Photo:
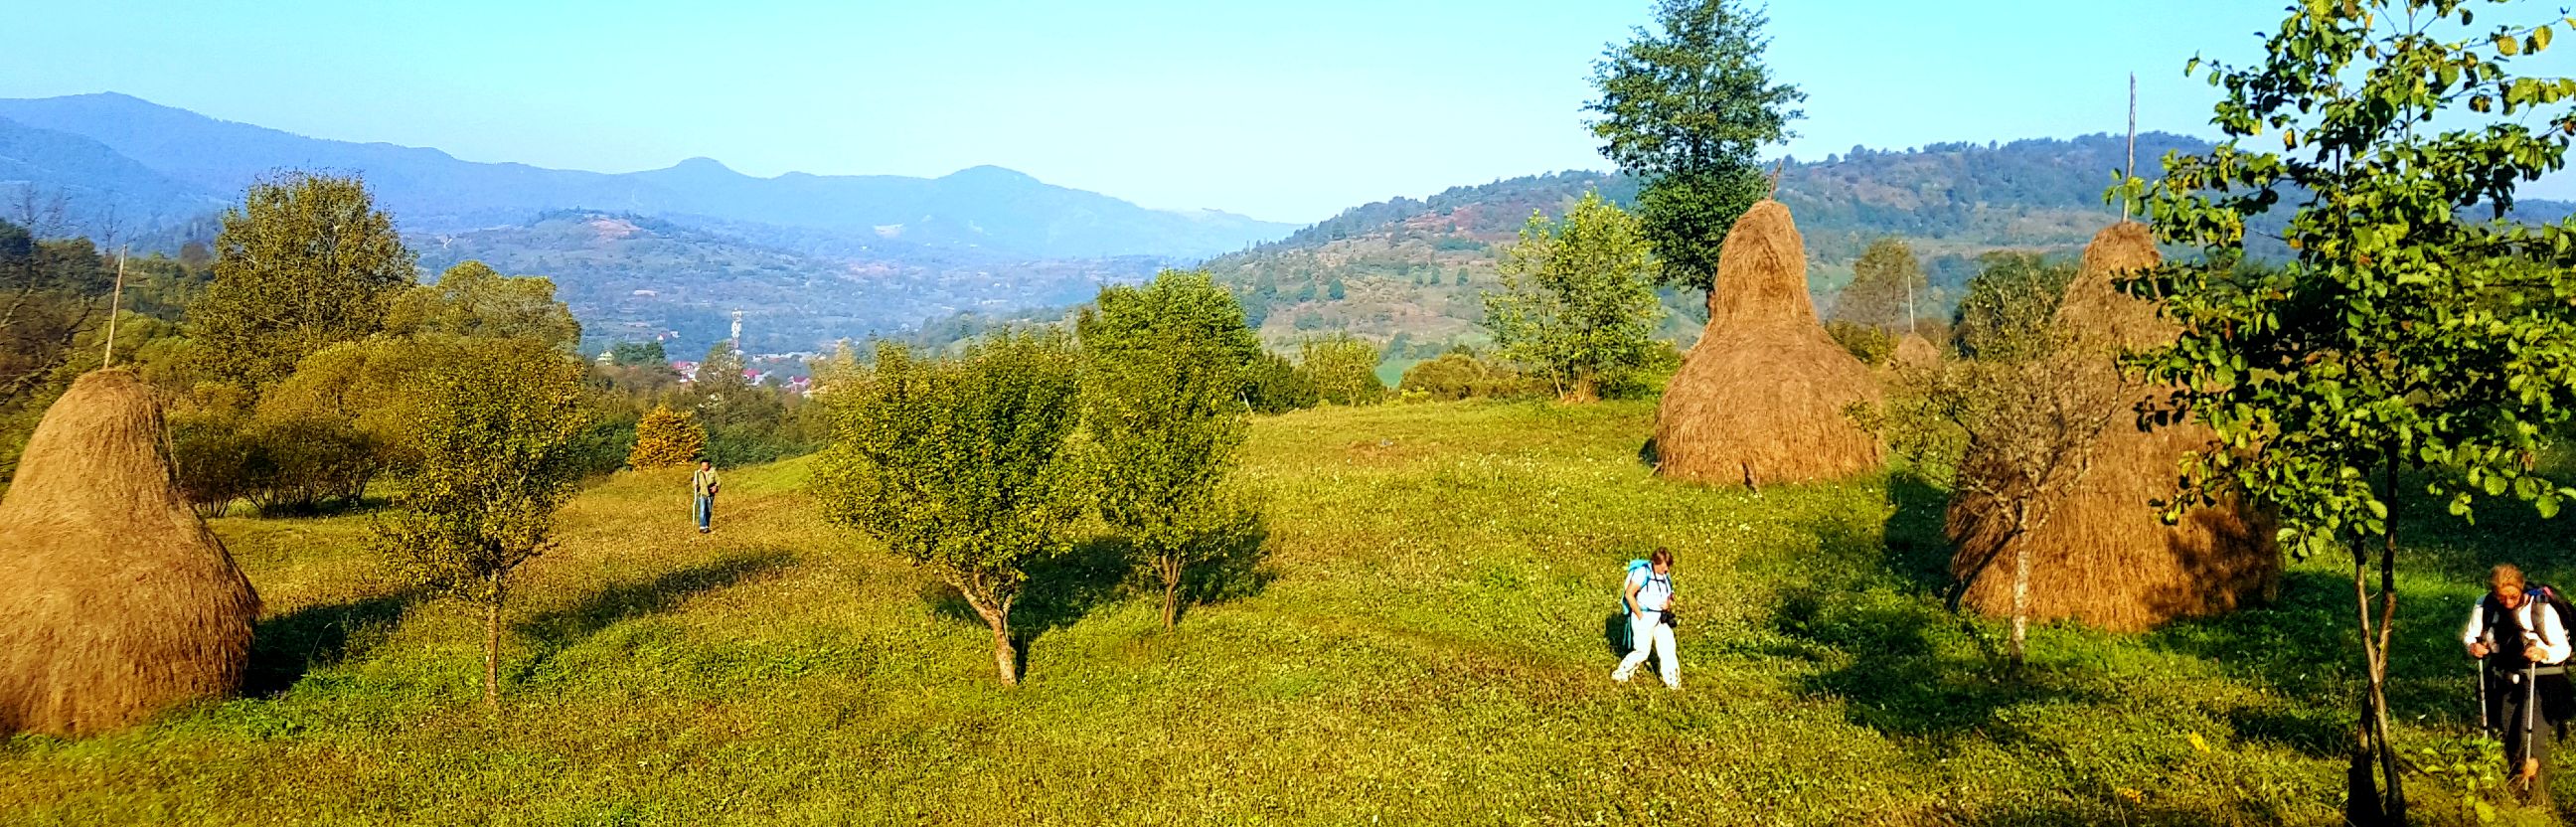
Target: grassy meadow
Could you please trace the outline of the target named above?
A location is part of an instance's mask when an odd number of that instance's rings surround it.
[[[1269,497],[1266,557],[1166,634],[1155,596],[1122,581],[1111,542],[1093,541],[1053,566],[1015,620],[1026,636],[1027,683],[1006,691],[994,681],[989,634],[953,595],[884,550],[826,526],[801,494],[804,461],[731,471],[713,536],[691,529],[684,475],[622,475],[591,488],[562,514],[563,547],[526,568],[507,621],[502,718],[480,705],[480,625],[468,608],[405,591],[361,546],[367,516],[214,522],[267,603],[248,694],[79,743],[23,735],[0,746],[0,824],[704,824],[2338,824],[2356,648],[2349,643],[2350,583],[2334,560],[2295,566],[2275,607],[2124,638],[2057,626],[2036,630],[2026,678],[1995,679],[1999,626],[1949,616],[1934,595],[1947,557],[1937,532],[1941,493],[1899,478],[1757,492],[1659,483],[1638,460],[1652,402],[1570,408],[1538,403],[1424,404],[1310,411],[1256,420],[1244,474]],[[2432,508],[2405,516],[2440,533],[2408,549],[2394,703],[2405,743],[2431,768],[2473,755],[2470,665],[2450,640],[2488,562],[2523,561],[2545,582],[2570,582],[2562,526],[2496,514],[2471,531]],[[1606,632],[1623,563],[1659,544],[1676,549],[1684,690],[1613,684]],[[2410,787],[2425,822],[2475,821],[2455,782],[2418,774]],[[2551,822],[2546,810],[2505,808],[2506,822]]]

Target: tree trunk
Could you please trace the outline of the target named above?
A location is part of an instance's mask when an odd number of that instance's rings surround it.
[[[2348,810],[2378,813],[2382,824],[2405,825],[2408,818],[2400,771],[2390,733],[2386,694],[2387,670],[2396,604],[2393,561],[2397,543],[2396,524],[2392,515],[2385,524],[2378,568],[2382,609],[2375,628],[2371,610],[2369,549],[2363,544],[2364,538],[2356,535],[2352,551],[2357,623],[2362,645],[2368,684],[2358,733],[2365,754],[2356,757],[2362,764],[2375,757],[2383,790],[2369,791],[2367,778],[2354,778],[2353,793],[2374,792],[2378,800],[2371,806],[2348,806]],[[2392,445],[2386,461],[2382,502],[2394,502],[2397,486],[2398,456]]]
[[[1010,638],[1006,619],[991,621],[994,641],[997,672],[1002,683],[1007,687],[1014,687],[1018,684],[1017,669],[1017,655],[1015,647]]]
[[[483,674],[484,697],[488,711],[495,715],[499,713],[497,695],[497,657],[500,640],[500,624],[501,604],[497,590],[498,577],[495,576],[496,592],[492,601],[485,605],[485,658]]]
[[[2029,543],[2021,541],[2018,533],[2015,539],[2015,569],[2012,590],[2012,612],[2008,651],[2010,665],[2016,673],[2024,666],[2027,631],[2030,612],[2030,582],[2032,563]]]
[[[964,579],[952,580],[952,585],[956,587],[972,609],[985,621],[993,632],[997,670],[1003,686],[1014,687],[1018,684],[1016,648],[1011,639],[1008,624],[1009,598],[992,599],[980,592],[980,577],[970,580]]]
[[[1164,629],[1168,632],[1176,627],[1182,569],[1181,561],[1177,555],[1167,553],[1158,559],[1158,567],[1165,587],[1162,616]]]
[[[2407,809],[2395,746],[2391,740],[2386,691],[2388,667],[2397,597],[2394,570],[2397,545],[2397,523],[2393,511],[2385,521],[2384,541],[2380,561],[2382,608],[2371,673],[2372,709],[2380,762],[2387,789],[2385,809],[2388,823],[2401,826],[2407,822]],[[2393,442],[2388,451],[2383,502],[2395,502],[2399,458]]]

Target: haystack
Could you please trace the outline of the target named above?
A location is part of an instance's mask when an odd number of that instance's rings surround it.
[[[1894,350],[1893,363],[1900,366],[1928,366],[1937,365],[1943,360],[1940,348],[1921,335],[1909,333],[1900,338]]]
[[[2135,406],[2163,398],[2171,389],[2122,379],[2114,362],[2117,351],[2168,344],[2179,331],[2147,302],[2118,292],[2112,278],[2121,273],[2155,266],[2160,260],[2145,226],[2125,222],[2098,233],[2086,250],[2080,274],[2068,287],[2057,320],[2069,326],[2095,382],[2117,383],[2124,403],[2094,449],[2093,466],[2079,484],[2051,501],[2035,504],[2047,521],[2025,539],[2033,556],[2029,596],[2033,619],[2071,619],[2113,631],[2141,631],[2179,617],[2222,614],[2275,593],[2282,570],[2270,519],[2237,507],[2197,509],[2173,526],[2164,525],[2151,501],[2172,498],[2179,490],[2178,460],[2186,453],[2214,445],[2214,432],[2195,422],[2142,431],[2136,424]],[[1984,565],[1962,602],[1992,616],[2010,615],[2013,559],[2002,547],[2010,522],[2001,502],[1962,494],[1949,504],[1945,527],[1956,548],[1952,574],[1963,578]],[[1973,443],[1959,473],[1977,474],[1991,463]]]
[[[160,409],[146,385],[129,370],[111,369],[85,374],[47,412],[25,447],[13,484],[0,501],[0,650],[0,736],[20,731],[77,737],[119,728],[183,701],[226,694],[238,688],[245,669],[259,604],[250,584],[177,490]]]
[[[1668,386],[1658,412],[1655,447],[1660,475],[1683,480],[1754,485],[1835,479],[1875,469],[1882,463],[1881,443],[1847,414],[1855,403],[1876,403],[1882,393],[1866,365],[1831,340],[1819,321],[1806,287],[1806,253],[1788,208],[1767,199],[1754,205],[1733,227],[1722,251],[1706,330]]]

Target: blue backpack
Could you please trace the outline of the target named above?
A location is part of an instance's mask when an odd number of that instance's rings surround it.
[[[1644,559],[1632,559],[1625,566],[1618,590],[1617,614],[1619,619],[1615,624],[1615,635],[1621,651],[1633,651],[1636,647],[1633,630],[1627,621],[1634,613],[1627,596],[1627,581],[1642,570],[1648,571],[1651,577],[1651,561]]]

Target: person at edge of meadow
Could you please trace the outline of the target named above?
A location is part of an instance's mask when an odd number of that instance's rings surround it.
[[[2535,686],[2534,668],[2562,668],[2571,651],[2566,627],[2546,595],[2533,593],[2517,566],[2506,564],[2495,566],[2490,577],[2491,593],[2483,597],[2472,611],[2461,638],[2470,656],[2485,661],[2481,674],[2485,718],[2502,738],[2508,766],[2517,780],[2527,783],[2535,780],[2551,739],[2534,730],[2545,724],[2540,710],[2532,708],[2541,693]]]
[[[719,488],[718,476],[710,461],[702,459],[698,468],[693,475],[691,484],[694,497],[694,514],[700,534],[710,533],[714,500]]]
[[[1680,689],[1679,670],[1674,632],[1670,615],[1673,597],[1671,575],[1674,559],[1668,548],[1658,547],[1650,555],[1647,566],[1632,569],[1623,587],[1624,602],[1628,609],[1633,649],[1626,655],[1612,675],[1614,681],[1625,683],[1651,653],[1658,661],[1661,680],[1668,689]]]

